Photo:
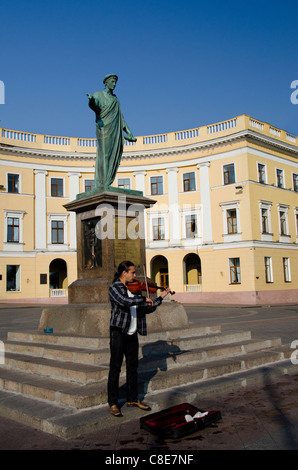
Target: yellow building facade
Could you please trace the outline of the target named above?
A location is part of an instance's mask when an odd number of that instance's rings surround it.
[[[157,202],[146,211],[145,226],[147,273],[160,286],[170,285],[175,294],[174,299],[185,303],[240,304],[244,305],[298,302],[298,138],[268,123],[259,121],[245,114],[229,120],[188,130],[158,135],[138,137],[136,144],[127,144],[113,186],[141,191]],[[75,214],[66,212],[64,205],[75,198],[77,194],[93,188],[96,139],[49,136],[0,128],[0,234],[0,302],[67,302],[67,286],[77,279]]]

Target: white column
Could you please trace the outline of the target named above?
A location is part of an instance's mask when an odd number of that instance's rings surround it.
[[[201,209],[202,217],[202,243],[209,243],[213,241],[212,230],[211,204],[210,186],[209,177],[209,173],[210,161],[205,163],[200,163],[196,166],[200,171],[200,187],[201,201],[202,211]]]
[[[132,174],[135,176],[135,183],[136,190],[141,191],[143,192],[143,196],[145,196],[146,191],[145,190],[145,181],[146,171],[136,171]],[[147,227],[147,211],[148,210],[144,209],[144,225],[145,241],[145,245],[148,246]]]
[[[170,168],[166,170],[168,174],[168,191],[169,213],[170,237],[170,245],[176,245],[181,243],[180,219],[179,215],[178,192],[178,183],[177,178],[178,168]]]
[[[49,172],[42,170],[34,170],[35,178],[35,249],[40,250],[45,250],[47,247],[47,242],[46,219],[46,176]]]
[[[136,185],[135,183],[136,189],[136,190],[141,191],[142,191],[144,196],[145,196],[145,181],[146,171],[136,171],[132,174],[135,176]]]
[[[81,173],[74,172],[70,172],[68,173],[69,181],[69,197],[70,201],[75,200],[76,196],[80,191],[79,184],[79,178],[81,177]],[[75,251],[77,246],[76,241],[76,215],[74,212],[70,212],[69,217],[69,248]]]

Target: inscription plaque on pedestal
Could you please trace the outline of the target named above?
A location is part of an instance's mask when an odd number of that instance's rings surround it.
[[[128,232],[129,223],[133,223],[134,219],[131,217],[121,217],[115,216],[115,235],[116,237],[114,241],[114,266],[117,267],[122,261],[127,260],[133,262],[136,267],[139,267],[141,263],[140,246],[140,239],[138,235],[134,238],[130,238]],[[137,235],[138,231],[138,225],[134,228],[136,229],[135,234],[130,235]]]

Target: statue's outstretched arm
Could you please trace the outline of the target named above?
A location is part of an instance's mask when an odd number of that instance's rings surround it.
[[[89,103],[88,103],[90,108],[94,111],[95,111],[95,99],[93,95],[91,94],[86,94],[89,99]]]
[[[124,135],[124,138],[129,141],[134,142],[138,141],[137,140],[133,135],[126,122],[124,120],[124,124],[123,128],[124,132],[126,132],[127,135]]]
[[[103,127],[103,122],[100,115],[100,109],[96,104],[94,95],[88,94],[87,95],[88,99],[89,97],[89,106],[96,114],[96,118],[95,120],[99,127]]]

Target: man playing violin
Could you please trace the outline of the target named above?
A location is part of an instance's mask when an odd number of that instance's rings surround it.
[[[138,351],[139,347],[138,338],[138,334],[147,336],[146,314],[152,313],[161,304],[164,297],[170,292],[170,288],[166,288],[157,298],[153,300],[140,294],[134,295],[128,290],[127,285],[135,279],[136,275],[135,267],[133,263],[129,261],[124,261],[118,266],[118,270],[114,277],[113,282],[109,289],[109,294],[111,305],[110,338],[110,367],[108,381],[108,400],[111,415],[119,417],[122,416],[118,406],[119,378],[124,355],[126,359],[127,401],[127,406],[135,406],[143,410],[149,411],[150,407],[144,403],[137,399],[137,385]]]

